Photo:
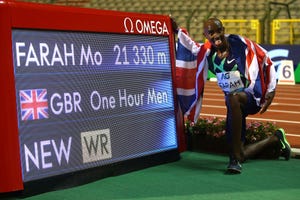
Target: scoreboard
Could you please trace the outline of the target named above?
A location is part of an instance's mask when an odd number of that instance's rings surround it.
[[[22,190],[24,183],[103,166],[124,161],[178,149],[177,134],[178,124],[176,100],[173,88],[174,72],[174,41],[172,33],[170,18],[166,16],[77,8],[10,1],[2,1],[0,8],[0,31],[2,47],[0,51],[1,100],[4,110],[0,123],[1,133],[0,148],[2,161],[0,166],[1,184],[1,192]]]

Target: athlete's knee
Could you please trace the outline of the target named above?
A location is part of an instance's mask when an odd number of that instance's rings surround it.
[[[243,92],[239,92],[237,93],[233,93],[226,95],[226,103],[227,107],[236,108],[240,108],[242,104],[243,105],[246,104],[247,100],[247,97],[245,93]]]
[[[232,108],[237,107],[237,108],[241,106],[240,105],[239,96],[236,94],[228,94],[226,97],[226,105]]]

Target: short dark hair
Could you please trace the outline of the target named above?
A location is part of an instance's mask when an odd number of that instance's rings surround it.
[[[224,28],[223,24],[220,19],[216,18],[217,17],[213,17],[208,19],[207,19],[205,23],[204,22],[204,27],[210,22],[212,22],[218,26],[218,27],[223,28]]]

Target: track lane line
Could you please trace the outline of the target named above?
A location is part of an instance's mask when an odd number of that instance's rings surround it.
[[[279,110],[273,109],[269,109],[267,110],[268,114],[270,112],[282,113],[295,114],[300,114],[300,112],[296,111],[291,111]],[[203,104],[202,107],[211,108],[215,108],[226,109],[226,106],[222,106],[214,105]]]
[[[247,117],[247,119],[261,121],[267,121],[276,122],[287,123],[296,124],[300,124],[300,121],[296,121],[284,120],[273,119],[263,118]],[[210,114],[212,113],[208,114],[210,113],[202,113],[201,112],[200,117],[203,116],[214,116],[224,118],[226,118],[226,115]]]

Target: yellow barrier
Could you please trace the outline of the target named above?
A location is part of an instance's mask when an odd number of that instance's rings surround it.
[[[271,23],[271,44],[299,44],[300,42],[300,19],[274,19]]]
[[[255,19],[248,20],[244,19],[224,19],[222,20],[221,20],[225,28],[225,32],[228,34],[238,34],[246,37],[258,43],[262,42],[261,41],[261,29],[259,20]]]

